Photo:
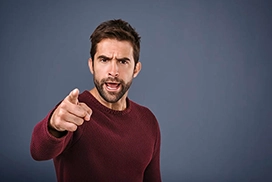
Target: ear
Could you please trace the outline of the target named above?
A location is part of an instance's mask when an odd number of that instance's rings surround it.
[[[93,63],[92,58],[89,58],[88,60],[88,64],[90,72],[93,74],[94,70],[93,72]]]
[[[138,62],[135,67],[133,75],[134,78],[138,75],[141,70],[142,64],[141,66],[141,62]]]

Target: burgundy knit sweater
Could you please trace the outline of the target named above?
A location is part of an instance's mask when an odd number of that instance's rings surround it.
[[[47,126],[52,111],[41,121],[35,127],[33,131],[30,149],[32,157],[36,160],[46,160],[53,159],[55,167],[57,178],[59,182],[85,182],[93,181],[98,182],[102,181],[131,182],[140,182],[144,181],[151,182],[157,182],[161,181],[160,166],[160,132],[158,123],[155,117],[150,110],[127,99],[127,108],[123,111],[118,111],[112,110],[104,106],[91,95],[89,91],[84,91],[79,97],[79,102],[85,102],[93,111],[90,121],[87,121],[74,132],[68,132],[64,137],[56,138],[49,133]]]

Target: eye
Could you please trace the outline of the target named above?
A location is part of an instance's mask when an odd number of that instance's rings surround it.
[[[128,64],[128,61],[126,60],[120,60],[120,63],[123,64]]]
[[[100,62],[107,62],[108,59],[104,58],[102,58],[101,57]]]

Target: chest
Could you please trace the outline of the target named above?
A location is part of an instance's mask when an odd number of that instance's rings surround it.
[[[143,171],[149,163],[152,158],[154,147],[155,142],[155,138],[152,133],[152,128],[148,127],[145,123],[136,119],[124,120],[120,119],[116,120],[109,118],[97,118],[93,117],[90,122],[86,122],[81,136],[76,143],[72,146],[71,150],[78,155],[84,155],[85,157],[84,162],[88,162],[91,163],[95,160],[101,167],[105,166],[112,169],[116,166],[119,168],[123,168],[127,171],[130,167],[132,171],[136,169]]]

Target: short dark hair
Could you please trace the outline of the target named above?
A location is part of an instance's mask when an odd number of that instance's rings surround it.
[[[121,41],[128,41],[132,44],[133,50],[133,55],[135,63],[135,65],[137,64],[139,60],[140,48],[140,40],[141,38],[134,28],[127,22],[121,19],[117,19],[116,21],[115,19],[113,20],[106,21],[100,24],[94,31],[90,37],[91,43],[90,55],[92,59],[93,60],[94,60],[94,56],[97,50],[97,44],[104,39],[108,38],[113,39],[115,39]]]

